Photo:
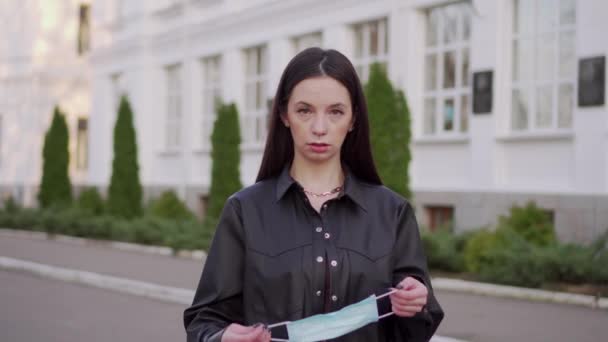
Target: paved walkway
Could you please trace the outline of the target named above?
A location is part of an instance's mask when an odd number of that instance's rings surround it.
[[[437,296],[446,312],[446,318],[440,327],[439,334],[473,342],[480,341],[600,341],[608,340],[608,311],[572,305],[532,302],[444,291],[437,291]],[[15,237],[0,236],[0,256],[7,260],[16,260],[24,264],[41,265],[50,269],[63,270],[68,273],[80,270],[92,277],[105,277],[121,281],[139,281],[145,286],[152,285],[180,290],[190,293],[197,285],[202,267],[202,261],[124,251],[108,248],[101,245],[90,245],[84,246],[49,240],[40,240]],[[86,279],[80,276],[76,281],[87,284]],[[135,282],[134,289],[141,284]]]

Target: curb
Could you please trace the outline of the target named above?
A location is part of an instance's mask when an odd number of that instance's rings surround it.
[[[138,244],[125,242],[102,240],[89,239],[56,234],[57,235],[51,235],[45,232],[15,230],[11,229],[0,228],[0,237],[10,237],[31,239],[38,240],[52,240],[79,246],[98,246],[125,251],[164,256],[172,256],[184,259],[189,259],[199,261],[204,261],[207,256],[206,252],[202,250],[181,250],[175,251],[171,247],[155,246],[149,246]]]
[[[180,288],[159,285],[151,283],[106,275],[92,272],[71,269],[53,266],[17,259],[4,257],[0,256],[0,269],[12,271],[19,271],[43,277],[72,283],[81,284],[128,294],[141,296],[179,304],[190,305],[194,296],[194,291]]]
[[[156,299],[176,304],[191,305],[194,295],[194,291],[180,288],[159,285],[151,283],[111,276],[90,272],[52,266],[11,258],[0,256],[0,269],[12,271],[17,271],[53,279],[110,290],[117,292],[140,296]],[[466,342],[464,341],[441,336],[434,336],[429,342]]]
[[[458,279],[442,278],[432,278],[433,289],[462,293],[545,302],[561,304],[577,305],[608,310],[608,298],[585,295],[526,288],[468,281]],[[45,232],[24,231],[0,228],[0,236],[44,240],[53,240],[65,243],[84,246],[99,246],[126,251],[165,256],[169,256],[193,260],[204,261],[208,255],[203,250],[187,251],[178,251],[174,253],[172,248],[157,246],[148,246],[131,243],[80,238],[63,235],[57,235],[51,236]]]
[[[517,287],[511,286],[499,285],[444,278],[433,278],[432,282],[434,289],[463,293],[500,297],[547,302],[562,304],[568,304],[585,306],[593,308],[608,309],[608,298],[590,296],[588,295],[575,294]]]

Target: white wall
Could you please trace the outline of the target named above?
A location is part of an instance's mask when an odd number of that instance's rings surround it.
[[[98,26],[111,34],[96,49],[93,61],[95,72],[93,92],[92,145],[96,167],[91,168],[90,181],[96,184],[107,184],[110,170],[112,117],[104,108],[111,97],[108,79],[112,73],[121,72],[129,76],[129,90],[136,114],[142,177],[146,185],[207,185],[209,181],[209,149],[197,142],[200,125],[200,57],[221,54],[223,61],[222,83],[225,100],[237,102],[238,110],[243,111],[243,48],[265,43],[269,47],[270,69],[269,97],[273,95],[281,73],[292,54],[290,37],[322,30],[324,47],[337,49],[352,57],[353,47],[350,24],[387,16],[390,29],[390,76],[406,93],[411,110],[414,136],[411,178],[415,190],[518,191],[545,193],[606,193],[608,189],[608,118],[606,107],[575,108],[571,133],[517,137],[508,133],[509,111],[510,48],[509,31],[511,0],[476,1],[472,25],[470,71],[492,70],[494,78],[492,113],[469,116],[469,132],[464,136],[447,139],[421,139],[422,38],[424,30],[424,8],[446,2],[439,0],[381,1],[343,0],[332,2],[309,0],[299,2],[267,1],[262,5],[233,0],[212,2],[186,2],[172,10],[160,2],[143,9],[134,24]],[[182,63],[184,93],[183,146],[177,151],[165,151],[163,147],[165,107],[164,67],[173,63]],[[602,13],[608,13],[608,2],[599,0],[577,2],[577,57],[608,54],[608,40],[602,39],[608,27]],[[261,157],[260,146],[243,150],[241,169],[243,182],[250,185],[256,176]]]
[[[50,123],[54,106],[59,105],[65,113],[70,135],[69,151],[71,156],[70,175],[73,185],[83,185],[87,172],[75,169],[77,121],[79,117],[88,117],[90,109],[89,71],[86,54],[80,58],[77,54],[78,11],[81,1],[69,0],[60,2],[37,0],[25,0],[23,1],[5,1],[0,4],[0,21],[4,27],[0,34],[0,111],[3,115],[3,158],[0,168],[0,188],[7,192],[23,192],[22,202],[26,205],[36,205],[37,188],[41,175],[42,162],[41,158],[44,135]]]

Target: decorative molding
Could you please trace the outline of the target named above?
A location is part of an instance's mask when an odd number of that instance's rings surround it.
[[[123,40],[106,47],[93,49],[90,55],[90,61],[93,66],[101,64],[114,62],[118,59],[134,56],[143,51],[147,44],[146,39],[137,37],[127,40]]]
[[[226,0],[190,0],[190,2],[192,5],[201,7],[206,8],[219,5]]]
[[[451,135],[447,136],[425,136],[414,139],[413,142],[414,145],[426,145],[447,144],[467,144],[471,141],[469,135]]]
[[[174,18],[179,16],[183,14],[184,10],[184,0],[169,0],[167,4],[152,11],[154,16],[165,19]]]
[[[512,132],[505,135],[501,135],[496,137],[496,141],[507,143],[518,142],[541,141],[569,140],[573,140],[574,134],[572,130],[555,130],[557,131],[533,132]]]

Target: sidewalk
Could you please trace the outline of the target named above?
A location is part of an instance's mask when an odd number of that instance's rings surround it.
[[[109,248],[110,244],[72,238],[49,240],[42,234],[29,236],[0,229],[0,270],[15,271],[80,284],[148,297],[179,304],[186,308],[191,302],[194,289],[198,283],[203,264],[202,260],[194,260],[190,257],[179,258],[167,255],[167,251],[145,252],[127,251],[115,248]],[[515,291],[517,295],[536,290],[521,289],[474,283],[435,279],[435,291],[446,313],[446,318],[437,333],[468,341],[545,341],[549,338],[554,341],[603,341],[606,334],[605,326],[608,321],[608,311],[593,309],[579,305],[568,305],[490,296],[486,294],[503,291]],[[575,321],[579,328],[564,331],[563,327]],[[481,296],[472,290],[485,287],[486,295]],[[432,342],[457,341],[437,336]]]
[[[148,253],[133,252],[104,247],[103,245],[81,245],[50,240],[42,240],[8,236],[0,232],[0,256],[24,260],[57,267],[86,271],[142,281],[162,285],[194,290],[198,283],[203,265],[202,261],[164,256]]]
[[[0,235],[0,270],[18,271],[47,278],[96,287],[181,304],[186,308],[191,303],[195,288],[198,283],[204,260],[194,260],[190,257],[182,258],[158,254],[168,253],[146,253],[109,248],[107,244],[81,243],[76,240],[55,241],[37,236],[26,238],[24,234],[14,234],[3,231]],[[435,335],[431,342],[465,342],[460,340]]]

